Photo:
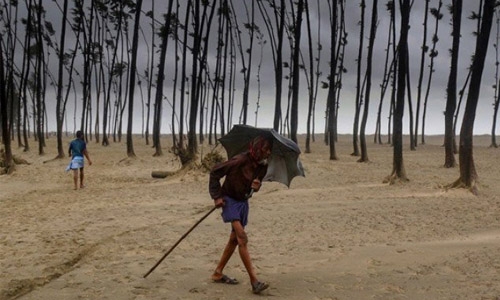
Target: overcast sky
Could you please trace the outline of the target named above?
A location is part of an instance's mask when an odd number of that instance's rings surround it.
[[[452,0],[444,0],[441,12],[444,16],[439,25],[437,50],[439,54],[436,58],[427,114],[426,134],[444,134],[444,115],[446,96],[446,87],[450,63],[449,49],[451,45],[451,17],[447,8]],[[354,97],[356,89],[356,60],[358,49],[360,12],[359,1],[348,0],[346,10],[347,31],[349,35],[345,61],[348,72],[344,75],[343,86],[341,93],[338,128],[340,133],[352,133],[352,127],[354,111]],[[486,66],[483,76],[483,84],[480,95],[474,130],[474,134],[490,134],[492,125],[494,92],[492,87],[495,83],[495,50],[494,45],[497,33],[494,23],[491,33]],[[374,132],[376,113],[380,96],[380,89],[389,24],[389,16],[385,1],[379,1],[378,17],[379,21],[374,54],[373,76],[370,109],[367,132],[369,134]],[[258,118],[258,126],[272,127],[274,104],[274,75],[271,51],[269,43],[263,47],[263,57],[260,74],[261,80],[260,108]],[[412,97],[415,105],[416,101],[418,73],[422,40],[424,8],[425,0],[416,0],[411,11],[411,26],[409,38],[410,63],[412,83]],[[316,1],[310,0],[312,23],[315,45],[320,37],[323,48],[320,59],[322,67],[321,81],[327,81],[329,49],[329,19],[327,1],[323,0]],[[478,1],[464,1],[458,87],[462,88],[475,46],[475,38],[473,33],[476,29],[476,22],[468,19],[472,11],[478,11]],[[257,65],[259,61],[260,48],[255,46],[253,72],[251,80],[250,102],[248,123],[254,126],[256,103],[259,90],[257,84]],[[324,125],[326,90],[319,90],[316,109],[316,133],[322,133]],[[299,133],[305,132],[307,114],[307,86],[303,83],[300,87]],[[60,13],[49,0],[46,5],[48,19],[52,19],[53,24],[57,31],[60,25]],[[141,98],[137,95],[134,126],[134,132],[141,132]],[[369,26],[371,17],[372,1],[368,0],[365,21],[365,48],[368,44]],[[234,0],[241,26],[246,20],[243,3],[239,0]],[[147,48],[141,36],[139,64],[147,64]],[[431,41],[435,26],[434,18],[429,15],[427,45],[431,47]],[[387,123],[389,98],[385,96],[382,132],[387,133]],[[160,14],[166,12],[165,1],[155,1],[155,10],[156,18],[161,19]],[[170,130],[170,109],[166,103],[165,107],[163,131]],[[72,116],[74,101],[70,100],[68,108],[68,126],[71,131],[73,124]],[[305,20],[302,33],[304,57],[307,61]],[[150,19],[142,15],[144,33],[148,36]],[[429,74],[429,58],[427,57],[424,85],[425,90]],[[52,91],[48,91],[49,110],[54,107]],[[266,36],[267,33],[257,10],[256,15],[262,31]],[[151,0],[144,0],[143,11],[151,10]],[[171,85],[170,77],[172,68],[167,67],[166,85]],[[238,101],[234,114],[236,123],[241,107]],[[215,49],[211,49],[209,61],[213,68]],[[438,0],[431,0],[429,6],[437,7]],[[174,56],[170,54],[167,63],[171,66]],[[362,61],[364,70],[366,66],[366,50]],[[236,99],[242,98],[242,93],[240,89],[236,93]],[[404,132],[408,132],[408,122],[404,121]],[[409,109],[407,103],[404,111],[407,119]],[[286,107],[286,93],[283,98],[283,107]],[[56,60],[54,54],[51,59],[54,65]],[[166,88],[165,92],[170,99],[170,92]],[[139,72],[143,73],[144,68],[139,67]],[[213,26],[215,35],[216,21]],[[399,28],[399,17],[396,24]],[[300,82],[305,82],[303,77]]]

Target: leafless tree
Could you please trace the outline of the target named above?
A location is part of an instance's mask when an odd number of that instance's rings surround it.
[[[434,67],[435,57],[439,56],[438,55],[438,51],[436,49],[437,42],[439,41],[438,35],[439,23],[443,16],[441,12],[442,2],[443,1],[439,0],[437,8],[432,8],[430,11],[433,16],[434,16],[435,20],[435,29],[432,40],[432,48],[430,54],[429,53],[430,58],[429,73],[426,94],[424,100],[423,107],[422,122],[422,126],[421,143],[425,145],[425,126],[427,107],[432,80],[433,74],[435,72]]]
[[[167,49],[171,21],[173,20],[172,12],[173,4],[173,0],[169,0],[168,4],[168,8],[167,12],[165,16],[165,22],[160,29],[160,35],[161,39],[160,52],[157,76],[156,84],[155,105],[154,111],[153,132],[153,146],[155,150],[154,156],[160,156],[164,153],[162,153],[160,138],[161,117],[163,94],[163,86],[165,75],[165,64]]]
[[[412,145],[417,146],[420,111],[422,99],[423,80],[425,71],[425,63],[427,55],[429,48],[427,44],[428,19],[429,11],[429,4],[430,0],[425,0],[424,14],[423,27],[423,37],[421,49],[421,53],[419,70],[419,74],[417,87],[417,91],[415,123],[414,135],[413,136],[414,140],[411,141]]]
[[[495,17],[496,25],[496,39],[494,45],[496,61],[495,64],[495,80],[494,91],[493,112],[493,116],[491,134],[491,142],[490,147],[498,148],[496,140],[496,128],[498,112],[499,107],[500,103],[500,80],[498,75],[499,73],[499,68],[500,64],[499,59],[499,53],[500,31],[500,14],[496,9],[495,13],[496,19]]]
[[[131,60],[131,64],[129,70],[130,75],[129,86],[128,116],[127,129],[127,153],[128,157],[136,157],[134,150],[133,143],[133,116],[134,96],[135,86],[136,82],[135,79],[137,68],[137,53],[138,45],[139,27],[142,5],[142,0],[137,0],[135,5],[135,15],[133,36],[132,45]]]
[[[257,1],[258,6],[264,21],[267,30],[272,52],[275,74],[275,105],[273,127],[276,131],[280,131],[280,127],[282,115],[281,107],[283,68],[283,40],[285,28],[285,22],[286,0],[280,0],[280,4],[279,6],[275,0],[269,0],[268,2],[273,14],[272,18],[263,4],[264,1]]]
[[[360,136],[361,156],[357,162],[368,162],[369,160],[367,151],[366,138],[365,134],[369,111],[370,98],[372,78],[372,64],[374,45],[376,35],[378,19],[378,0],[373,1],[369,41],[367,57],[366,78],[365,96],[363,116],[360,128]]]
[[[9,123],[7,111],[8,111],[8,104],[6,92],[6,83],[4,69],[5,71],[3,53],[4,52],[1,42],[0,44],[0,123],[1,121],[0,128],[2,135],[2,141],[4,145],[4,153],[3,162],[4,166],[3,167],[6,173],[12,173],[14,170],[14,165],[11,146],[11,139],[9,127]]]
[[[330,67],[329,69],[330,73],[328,77],[329,81],[328,83],[327,108],[327,132],[329,148],[329,160],[338,160],[335,145],[336,119],[336,108],[337,98],[336,82],[337,78],[336,74],[337,70],[337,46],[338,4],[337,0],[329,0],[328,2],[330,6],[330,34],[331,32],[330,41]]]
[[[302,23],[304,8],[304,0],[298,0],[296,18],[294,26],[294,38],[293,59],[292,92],[291,119],[290,123],[291,127],[290,138],[297,143],[298,117],[299,90],[300,86],[300,66],[299,62],[300,52],[301,37]]]
[[[462,0],[453,0],[452,4],[450,8],[452,15],[452,38],[451,61],[450,72],[447,87],[447,99],[445,113],[445,136],[444,140],[445,152],[445,160],[444,167],[449,168],[456,166],[454,151],[454,139],[455,133],[453,123],[453,116],[456,110],[457,94],[457,81],[458,63],[461,29]]]
[[[483,6],[480,31],[477,37],[471,76],[466,105],[463,118],[460,134],[459,155],[460,178],[447,187],[460,187],[467,188],[477,195],[477,187],[476,183],[478,177],[473,158],[473,132],[477,106],[479,98],[482,77],[488,46],[489,38],[493,20],[493,14],[496,4],[496,0],[485,0]]]
[[[59,61],[58,68],[57,95],[56,93],[56,124],[57,128],[56,132],[57,136],[57,149],[58,153],[57,158],[65,158],[65,152],[63,148],[62,138],[63,126],[65,111],[65,107],[63,99],[63,90],[64,70],[65,54],[66,27],[68,12],[68,0],[64,0],[63,7],[63,12],[61,28],[60,42],[58,56]]]
[[[385,58],[383,75],[382,82],[380,85],[380,89],[381,89],[376,121],[374,139],[374,143],[382,144],[381,131],[381,119],[383,103],[384,98],[391,79],[391,74],[394,74],[393,70],[394,66],[395,59],[393,57],[390,62],[391,52],[391,45],[396,42],[392,39],[392,33],[394,30],[393,21],[389,22],[389,27],[386,47],[385,51],[386,53]],[[393,19],[394,7],[394,2],[389,0],[386,4],[386,8],[389,12],[391,20]]]
[[[400,36],[398,47],[397,83],[397,99],[394,112],[393,125],[393,166],[392,173],[383,181],[386,182],[393,183],[398,180],[401,181],[406,181],[408,180],[404,166],[403,159],[403,121],[406,86],[407,59],[408,37],[410,13],[410,0],[400,0],[401,25]]]
[[[361,15],[359,24],[360,28],[359,40],[357,62],[357,74],[356,85],[355,108],[354,117],[352,138],[353,144],[353,152],[350,154],[353,156],[360,156],[358,142],[359,121],[361,110],[363,94],[362,85],[361,83],[362,79],[362,65],[364,44],[364,40],[365,14],[366,4],[365,0],[361,0],[360,6],[361,8]]]

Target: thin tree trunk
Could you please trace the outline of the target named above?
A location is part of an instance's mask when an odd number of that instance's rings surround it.
[[[135,19],[133,36],[132,43],[131,63],[129,72],[130,76],[129,87],[128,115],[127,132],[127,153],[128,157],[136,157],[134,150],[133,143],[132,129],[133,131],[133,110],[134,102],[135,80],[137,65],[138,36],[139,34],[139,25],[141,13],[142,4],[142,0],[137,0],[135,10]]]
[[[2,45],[0,42],[0,115],[0,129],[2,134],[2,138],[4,146],[4,157],[0,157],[4,159],[3,161],[4,165],[3,167],[7,174],[11,174],[14,170],[14,165],[12,152],[11,145],[11,141],[10,132],[8,129],[9,125],[8,114],[7,115],[8,108],[8,104],[6,92],[6,84],[4,70],[4,64],[3,51]]]
[[[457,84],[458,63],[461,29],[462,0],[453,0],[452,7],[452,37],[453,39],[451,53],[451,62],[450,71],[447,88],[447,100],[445,112],[445,136],[444,140],[445,154],[445,160],[444,167],[449,168],[457,166],[454,153],[454,139],[455,133],[453,123],[453,118],[456,108]]]
[[[298,119],[299,88],[300,86],[300,67],[299,63],[300,51],[301,35],[302,21],[302,17],[304,9],[304,0],[298,0],[297,16],[294,31],[294,39],[293,66],[293,74],[292,95],[291,118],[291,129],[290,136],[293,141],[297,143]]]
[[[358,156],[361,154],[359,152],[358,139],[359,121],[362,102],[362,88],[361,84],[362,70],[362,55],[363,51],[364,43],[365,9],[366,7],[365,0],[361,0],[361,4],[360,5],[361,9],[360,30],[357,63],[357,76],[356,85],[355,108],[355,112],[353,126],[353,135],[352,133],[353,149],[352,156]]]
[[[312,38],[310,16],[310,11],[309,6],[306,0],[305,6],[307,25],[308,40],[309,56],[309,73],[310,81],[308,89],[309,95],[308,107],[306,129],[307,127],[306,134],[306,148],[305,152],[310,154],[311,150],[310,146],[311,134],[311,124],[313,112],[314,102],[314,88],[315,84],[314,71],[314,62],[312,42]]]
[[[421,48],[421,52],[419,73],[417,89],[416,116],[415,114],[415,126],[414,141],[411,142],[416,146],[418,143],[417,138],[418,140],[418,131],[419,125],[420,111],[422,95],[422,87],[424,74],[425,66],[426,53],[428,52],[427,39],[428,22],[429,4],[430,0],[425,0],[424,16],[423,27],[423,39]]]
[[[378,18],[378,0],[373,0],[372,14],[371,21],[370,34],[367,58],[366,77],[365,99],[364,106],[364,110],[360,130],[360,136],[361,156],[358,162],[368,162],[369,160],[367,150],[366,138],[365,134],[369,111],[372,76],[372,63],[374,43],[376,35]]]
[[[472,73],[469,88],[466,106],[464,113],[460,136],[459,156],[460,176],[458,180],[451,186],[456,187],[464,187],[469,189],[476,195],[477,191],[476,181],[478,176],[476,170],[473,157],[473,133],[476,110],[479,98],[482,76],[485,62],[492,23],[495,4],[495,0],[484,0],[480,32],[477,38],[474,58],[472,66]]]
[[[38,151],[39,155],[44,155],[44,140],[43,119],[44,121],[43,106],[44,106],[42,93],[43,91],[42,85],[43,77],[43,71],[44,53],[42,33],[42,12],[41,8],[43,5],[43,0],[39,0],[37,12],[37,32],[36,34],[37,50],[35,82],[36,114],[36,122],[38,145]]]
[[[499,57],[499,51],[498,46],[500,42],[500,16],[497,10],[495,14],[496,16],[496,30],[495,53],[496,60],[495,65],[496,69],[495,78],[495,96],[493,106],[493,116],[491,132],[491,142],[490,147],[498,148],[496,140],[496,130],[497,118],[500,101],[500,82],[498,74],[499,72],[499,64],[500,66]]]
[[[397,88],[397,99],[394,113],[393,124],[393,167],[392,174],[384,180],[386,182],[393,183],[398,180],[401,181],[408,181],[406,174],[403,161],[403,131],[402,133],[403,123],[404,108],[406,89],[407,55],[408,47],[408,38],[410,9],[410,0],[402,0],[400,9],[401,13],[401,27],[400,39],[398,49]]]
[[[170,24],[173,17],[172,14],[173,0],[169,0],[168,9],[165,20],[165,24],[161,30],[161,38],[162,40],[160,48],[160,54],[158,68],[156,89],[155,100],[155,109],[154,114],[155,116],[153,126],[153,145],[155,149],[154,156],[160,156],[163,154],[162,152],[160,140],[161,111],[162,107],[163,95],[163,86],[165,75],[165,64],[168,41],[170,29]]]
[[[330,25],[331,36],[330,41],[330,68],[329,83],[327,103],[328,121],[327,125],[328,131],[329,157],[330,160],[337,160],[336,150],[335,145],[335,114],[336,92],[335,84],[336,82],[336,75],[337,63],[336,59],[337,39],[337,21],[338,13],[337,0],[333,0],[331,4]]]
[[[63,7],[63,14],[61,27],[60,44],[58,56],[59,60],[58,71],[58,81],[57,85],[56,106],[56,120],[57,128],[56,132],[57,136],[57,148],[58,154],[56,158],[65,158],[65,152],[63,148],[62,137],[63,125],[65,112],[63,102],[63,85],[64,75],[63,71],[64,63],[65,39],[68,5],[68,0],[64,0]]]
[[[199,95],[197,92],[197,83],[200,78],[198,78],[198,58],[201,44],[200,19],[200,5],[199,1],[195,1],[194,5],[193,24],[194,28],[193,29],[194,33],[193,37],[192,56],[191,91],[191,101],[189,119],[188,144],[188,150],[190,157],[190,161],[193,161],[196,155],[198,148],[198,144],[196,138],[196,125],[198,113],[198,109],[200,101]]]
[[[435,58],[438,54],[436,47],[438,40],[438,36],[439,22],[442,18],[444,14],[441,14],[442,1],[439,0],[437,9],[435,8],[431,9],[431,14],[436,18],[435,25],[435,29],[432,41],[433,45],[430,55],[429,75],[428,80],[426,94],[424,99],[422,119],[421,143],[425,145],[425,127],[427,108],[428,101],[430,90],[432,83],[432,79],[434,71],[434,66]]]

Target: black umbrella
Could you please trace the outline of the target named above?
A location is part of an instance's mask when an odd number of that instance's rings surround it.
[[[301,162],[299,156],[301,152],[297,144],[293,141],[277,133],[274,129],[266,128],[258,128],[247,125],[234,125],[230,132],[218,139],[225,149],[229,158],[248,150],[249,144],[257,135],[273,139],[271,154],[268,160],[268,170],[263,180],[281,182],[289,187],[291,180],[297,176],[305,176],[304,170]]]

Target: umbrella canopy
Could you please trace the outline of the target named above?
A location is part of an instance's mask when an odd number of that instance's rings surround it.
[[[249,143],[258,136],[268,137],[272,139],[273,143],[270,156],[268,159],[268,170],[263,180],[281,182],[289,187],[291,180],[297,176],[305,176],[304,170],[301,162],[299,156],[301,152],[297,144],[293,141],[277,133],[274,129],[268,128],[258,128],[247,125],[234,125],[230,132],[218,140],[225,149],[229,158],[248,150]]]

